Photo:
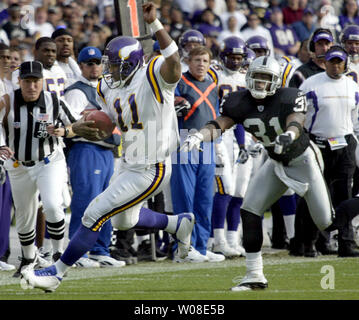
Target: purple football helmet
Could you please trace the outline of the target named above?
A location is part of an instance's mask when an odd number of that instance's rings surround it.
[[[120,36],[111,40],[105,48],[102,62],[104,67],[103,72],[104,80],[110,88],[114,88],[118,87],[122,88],[131,77],[144,63],[144,53],[140,42],[134,38],[127,36]]]
[[[340,36],[340,40],[342,44],[346,50],[349,53],[351,61],[355,62],[359,61],[359,26],[357,25],[347,25],[343,30]]]
[[[221,48],[220,57],[225,67],[231,70],[236,71],[241,67],[243,59],[246,55],[246,46],[244,41],[240,38],[236,36],[231,36],[226,38],[225,38],[221,46]],[[230,55],[236,55],[240,56],[240,59],[236,59],[231,57]]]
[[[180,37],[178,41],[180,51],[180,55],[183,57],[188,57],[189,52],[192,48],[188,50],[185,48],[188,43],[196,43],[200,45],[205,45],[205,39],[202,33],[199,31],[192,29],[185,31]]]
[[[267,39],[261,36],[251,36],[246,42],[246,46],[255,52],[257,57],[264,55],[269,56],[270,52],[270,48],[269,48]]]
[[[242,71],[245,72],[246,72],[249,66],[256,57],[256,55],[254,51],[248,48],[246,48],[246,56],[242,63]]]

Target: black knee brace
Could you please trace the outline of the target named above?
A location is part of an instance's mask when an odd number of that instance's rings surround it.
[[[241,210],[241,217],[243,225],[243,246],[247,252],[251,253],[252,252],[257,252],[261,250],[262,245],[263,241],[262,222],[262,218],[257,215],[242,209]]]

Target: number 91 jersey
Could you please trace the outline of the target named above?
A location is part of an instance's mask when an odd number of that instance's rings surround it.
[[[107,85],[104,79],[100,80],[97,86],[97,100],[100,104],[104,112],[106,112],[117,126],[121,132],[122,138],[122,149],[124,158],[128,164],[135,165],[154,164],[165,160],[176,149],[179,142],[178,125],[177,119],[174,107],[174,93],[177,83],[169,84],[165,82],[160,73],[161,64],[165,61],[163,56],[156,56],[147,64],[139,68],[128,85],[122,88],[116,88],[110,89]]]
[[[279,88],[274,95],[265,97],[265,99],[257,100],[253,98],[249,90],[244,90],[232,93],[228,95],[224,98],[220,107],[220,113],[243,125],[245,130],[249,132],[262,142],[271,158],[275,160],[280,161],[286,164],[291,160],[302,154],[309,145],[309,138],[307,134],[303,132],[289,147],[284,153],[280,154],[274,153],[274,148],[275,138],[282,133],[286,131],[286,122],[288,115],[298,112],[301,113],[306,113],[306,101],[304,93],[296,88]]]

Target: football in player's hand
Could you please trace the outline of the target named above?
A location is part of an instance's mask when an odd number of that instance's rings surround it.
[[[99,134],[101,138],[105,138],[111,135],[113,131],[115,126],[110,118],[105,112],[99,110],[95,110],[89,112],[85,114],[84,119],[86,121],[95,121],[95,122],[92,126],[99,129]]]

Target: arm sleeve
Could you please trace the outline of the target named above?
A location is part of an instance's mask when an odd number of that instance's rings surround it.
[[[234,134],[237,141],[238,145],[244,145],[245,143],[245,132],[244,128],[241,124],[237,124],[236,128],[234,130]]]

